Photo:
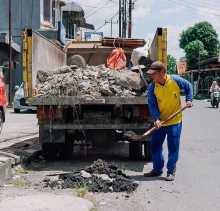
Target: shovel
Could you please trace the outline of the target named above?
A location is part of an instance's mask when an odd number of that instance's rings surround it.
[[[143,134],[141,135],[139,135],[132,131],[129,132],[129,131],[123,135],[126,137],[131,141],[140,141],[147,137],[149,135],[154,131],[158,129],[154,126]],[[183,112],[187,107],[188,106],[184,106],[184,107],[180,109],[176,112],[169,116],[166,120],[162,121],[161,122],[162,125],[166,123],[170,120],[177,116],[179,114]]]

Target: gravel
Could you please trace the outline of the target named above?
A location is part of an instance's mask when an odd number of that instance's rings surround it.
[[[118,71],[107,68],[103,65],[95,66],[88,66],[84,68],[80,68],[74,65],[70,66],[64,66],[56,70],[50,71],[44,70],[39,70],[37,74],[37,85],[38,95],[55,96],[64,96],[92,96],[96,97],[105,96],[132,96],[136,95],[136,90],[140,90],[143,86],[143,83],[141,79],[139,74],[128,70],[124,70]]]

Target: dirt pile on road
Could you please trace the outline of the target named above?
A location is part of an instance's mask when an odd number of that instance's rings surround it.
[[[44,182],[44,187],[57,188],[61,189],[72,188],[78,188],[85,187],[91,192],[125,192],[130,193],[136,190],[138,186],[136,182],[132,180],[125,174],[115,165],[111,163],[108,163],[104,161],[99,159],[91,165],[80,171],[64,174],[60,174],[57,179],[45,178],[43,182]]]
[[[55,96],[92,96],[96,97],[105,96],[133,96],[137,93],[133,90],[140,90],[143,86],[143,82],[142,82],[139,74],[128,70],[115,71],[105,67],[104,65],[96,66],[88,66],[84,68],[80,68],[74,65],[70,66],[65,66],[60,68],[56,70],[45,71],[39,70],[37,74],[37,85],[38,95]]]

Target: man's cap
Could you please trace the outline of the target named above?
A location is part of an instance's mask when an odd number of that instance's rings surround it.
[[[166,69],[165,65],[161,62],[160,61],[156,61],[152,63],[148,71],[147,70],[147,74],[153,74],[157,72],[160,72],[162,70],[166,70]]]

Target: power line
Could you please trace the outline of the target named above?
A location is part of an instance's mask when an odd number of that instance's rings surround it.
[[[101,7],[104,7],[104,6],[103,4],[100,8],[100,6],[96,7],[95,10],[91,11],[85,18],[87,18],[92,14],[100,9]],[[102,0],[98,2],[97,5],[100,5],[102,2]],[[107,0],[106,4],[108,2]],[[106,6],[106,5],[105,4],[105,6]]]
[[[220,3],[219,5],[213,4],[209,1],[211,0],[206,1],[208,0],[201,0],[196,2],[199,2],[197,3],[203,4],[209,6],[213,6],[211,7],[216,8],[217,5],[220,9]]]
[[[118,20],[114,22],[113,23],[113,19],[110,19],[110,21],[106,20],[105,21],[106,24],[110,24],[111,28],[110,33],[111,38],[112,37],[113,31],[113,24],[118,24]]]
[[[100,7],[89,5],[87,5],[81,4],[82,8],[83,7],[93,8],[96,9]],[[113,6],[104,6],[101,8],[111,8]]]
[[[96,32],[101,29],[110,22],[106,21],[105,22],[105,23],[96,29],[95,32]],[[109,20],[113,20],[113,18],[117,16],[119,12],[118,10],[114,15],[109,18]]]
[[[219,16],[220,18],[220,14],[216,13],[214,13],[218,11],[214,11],[214,12],[213,14],[213,10],[207,9],[209,8],[199,7],[200,6],[193,4],[195,5],[191,4],[187,4],[189,3],[183,1],[183,0],[182,1],[172,0],[168,0],[168,1],[179,4],[182,4],[184,7],[189,8],[194,10],[200,8],[198,9],[203,9],[209,11],[210,14],[215,16]]]
[[[203,2],[198,1],[196,2],[189,2],[185,1],[185,3],[190,5],[191,4],[193,6],[198,7],[204,9],[211,10],[209,11],[217,12],[217,15],[220,10],[220,7],[218,7],[215,5],[216,6],[208,4],[207,4]]]
[[[106,1],[105,1],[104,5],[101,6],[96,8],[96,9],[85,17],[87,19],[94,15],[95,14],[99,11],[101,11],[101,9],[106,8],[106,5],[108,5],[110,1],[108,0]],[[100,1],[100,3],[102,2],[104,1]]]

